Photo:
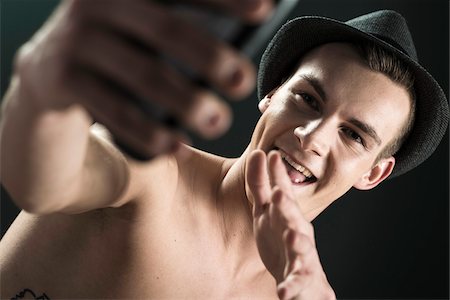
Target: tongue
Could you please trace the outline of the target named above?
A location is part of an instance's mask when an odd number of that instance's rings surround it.
[[[307,177],[295,169],[289,164],[285,161],[283,160],[284,163],[286,167],[288,175],[293,183],[301,183],[305,181]]]

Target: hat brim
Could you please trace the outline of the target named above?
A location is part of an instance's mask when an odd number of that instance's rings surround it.
[[[414,89],[416,96],[416,108],[415,123],[409,136],[398,152],[394,155],[396,159],[396,165],[390,177],[398,176],[414,168],[428,158],[437,147],[446,131],[448,122],[448,105],[446,97],[440,86],[428,72],[419,64],[397,48],[373,35],[359,30],[342,22],[324,17],[308,16],[297,18],[285,24],[277,33],[267,47],[262,57],[258,74],[258,96],[261,100],[272,90],[279,85],[284,78],[293,71],[302,56],[312,49],[323,44],[333,42],[348,42],[371,41],[385,49],[392,52],[409,66],[415,75]]]

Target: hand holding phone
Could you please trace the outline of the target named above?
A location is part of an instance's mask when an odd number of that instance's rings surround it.
[[[278,0],[274,9],[261,20],[255,21],[243,20],[235,15],[228,14],[214,7],[208,5],[204,6],[193,4],[180,3],[177,1],[172,1],[168,4],[166,3],[175,16],[188,22],[197,27],[198,31],[206,33],[209,36],[229,44],[243,56],[252,59],[263,49],[270,38],[286,19],[288,15],[297,4],[298,0]],[[197,86],[212,90],[216,94],[229,99],[236,95],[228,95],[221,89],[216,86],[212,86],[202,75],[198,70],[194,69],[184,62],[173,58],[161,52],[160,56],[182,74],[191,80],[191,82]],[[175,118],[169,114],[166,114],[163,108],[157,104],[146,101],[135,99],[136,105],[151,119],[175,131],[182,130]],[[126,153],[136,159],[141,160],[147,160],[147,158],[140,155],[124,144],[116,140],[116,144]],[[209,124],[213,125],[219,117],[218,115],[210,119]],[[243,75],[238,73],[233,77],[237,82]],[[254,82],[248,84],[252,86]],[[257,17],[262,18],[261,14]],[[255,18],[255,14],[251,17]]]
[[[111,133],[119,145],[134,158],[145,160],[170,151],[180,143],[180,128],[206,138],[217,137],[227,130],[231,121],[231,112],[224,98],[239,99],[249,94],[255,86],[255,70],[250,60],[227,42],[210,32],[202,25],[179,15],[173,6],[176,1],[124,0],[91,1],[87,0],[67,0],[61,2],[53,15],[36,37],[23,48],[16,61],[17,70],[22,74],[21,83],[39,107],[51,110],[59,110],[63,107],[80,106],[96,121],[104,125]],[[252,24],[270,14],[274,0],[184,0],[183,3],[241,17]],[[183,71],[190,70],[191,75]],[[205,84],[199,85],[199,79]]]

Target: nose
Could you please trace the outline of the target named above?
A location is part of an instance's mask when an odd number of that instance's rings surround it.
[[[330,129],[331,125],[326,123],[322,120],[316,120],[311,122],[310,122],[305,126],[299,126],[294,129],[294,135],[300,140],[300,144],[304,151],[313,153],[316,155],[323,157],[327,154],[330,148],[330,143],[332,142],[333,136]]]

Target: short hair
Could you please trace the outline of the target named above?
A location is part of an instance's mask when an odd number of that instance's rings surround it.
[[[402,126],[398,135],[391,140],[381,151],[378,155],[374,163],[375,164],[381,159],[395,155],[405,141],[408,137],[414,124],[416,107],[416,101],[414,89],[414,75],[410,68],[393,53],[382,48],[372,42],[353,43],[355,48],[371,70],[384,74],[394,82],[406,89],[409,95],[410,105],[410,110],[407,120]]]

